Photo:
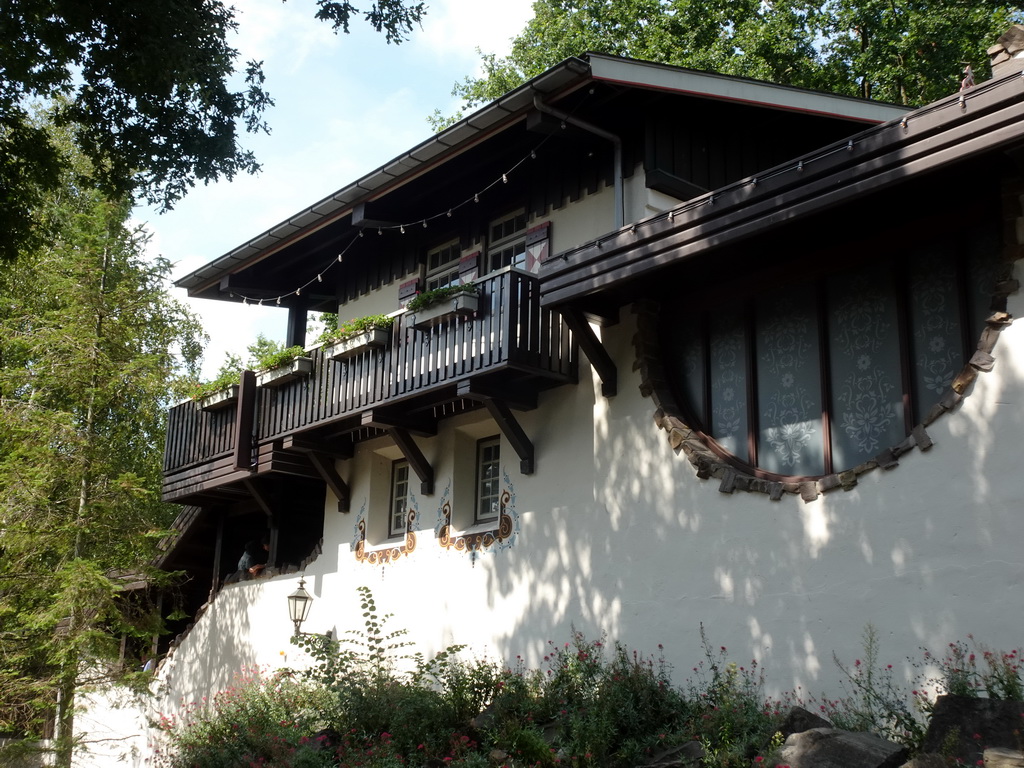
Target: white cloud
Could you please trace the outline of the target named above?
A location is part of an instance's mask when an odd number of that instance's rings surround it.
[[[475,49],[479,48],[484,53],[506,54],[510,48],[510,40],[518,34],[532,16],[532,3],[528,0],[503,0],[499,2],[483,0],[443,0],[431,4],[424,21],[421,42],[440,58],[471,56],[476,61]]]

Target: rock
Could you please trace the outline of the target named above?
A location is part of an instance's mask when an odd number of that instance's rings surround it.
[[[1024,768],[1024,753],[1018,750],[997,747],[995,748],[985,749],[983,753],[984,764],[986,768]]]
[[[792,708],[783,722],[778,729],[784,739],[795,733],[800,733],[817,728],[833,728],[832,723],[810,711],[798,706]]]
[[[995,700],[961,696],[944,695],[937,698],[922,746],[922,751],[939,753],[962,761],[968,765],[976,765],[984,749],[998,747],[1012,749],[1017,749],[1021,747],[1017,733],[1024,727],[1024,702]]]
[[[906,761],[908,753],[905,747],[868,733],[850,732],[829,728],[816,728],[800,733],[795,733],[788,737],[780,755],[779,763],[788,765],[792,768],[898,768]]]

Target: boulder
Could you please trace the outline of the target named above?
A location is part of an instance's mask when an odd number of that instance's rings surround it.
[[[937,698],[922,746],[922,752],[933,752],[961,760],[968,765],[976,765],[986,748],[1021,749],[1020,733],[1024,731],[1024,702],[997,700],[962,696],[946,695]]]
[[[827,720],[804,708],[797,706],[792,708],[778,730],[784,739],[795,733],[800,733],[817,728],[832,728],[833,724]]]
[[[795,733],[787,738],[777,763],[796,768],[898,768],[907,760],[908,752],[906,748],[869,733],[851,732],[830,728],[816,728],[800,733]]]
[[[985,768],[1024,768],[1024,752],[1017,750],[996,747],[998,748],[985,749],[983,755],[984,764]]]

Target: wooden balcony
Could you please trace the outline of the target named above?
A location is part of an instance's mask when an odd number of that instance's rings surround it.
[[[475,316],[459,317],[422,330],[412,328],[403,315],[397,318],[387,347],[363,351],[341,362],[325,358],[322,348],[312,349],[313,367],[311,376],[274,388],[256,387],[252,376],[243,375],[238,406],[207,412],[188,400],[169,411],[164,463],[164,500],[199,505],[224,504],[252,494],[255,477],[294,476],[330,480],[329,459],[350,456],[355,443],[396,430],[419,435],[435,434],[439,419],[486,405],[496,414],[534,407],[540,390],[576,381],[578,352],[574,338],[559,314],[541,308],[537,277],[509,268],[477,280],[481,307]]]

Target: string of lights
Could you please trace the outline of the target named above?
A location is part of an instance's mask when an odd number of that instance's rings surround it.
[[[735,182],[642,222],[634,223],[625,228],[636,236],[639,228],[657,222],[668,221],[704,206],[713,206],[717,198],[746,187],[752,187],[788,173],[802,173],[807,167],[838,153],[853,151],[859,142],[851,138],[844,144],[833,145],[818,153],[802,157],[791,165],[779,166],[768,172]],[[510,177],[529,161],[537,158],[539,152],[550,137],[545,137],[526,154],[499,176],[461,202],[428,215],[415,217],[401,223],[375,226],[377,234],[382,235],[387,231],[397,232],[402,235],[414,227],[426,228],[435,220],[452,217],[453,213],[467,206],[478,204],[481,198],[497,186],[507,184]],[[962,112],[967,110],[969,101],[993,89],[1004,87],[1012,82],[1024,79],[1023,71],[1020,77],[990,80],[980,84],[966,86],[956,99],[943,100],[905,115],[900,121],[886,123],[865,134],[869,136],[898,127],[906,134],[911,130],[911,122],[957,105]],[[292,290],[271,298],[254,298],[234,289],[232,295],[241,297],[242,303],[263,306],[267,304],[280,305],[292,296],[299,297],[314,283],[322,283],[325,275],[335,266],[342,263],[345,256],[365,234],[365,229],[359,229],[351,238],[341,251],[311,279]],[[595,240],[593,244],[600,250],[605,242],[617,236],[617,232]],[[572,251],[561,254],[563,260],[568,259]]]

